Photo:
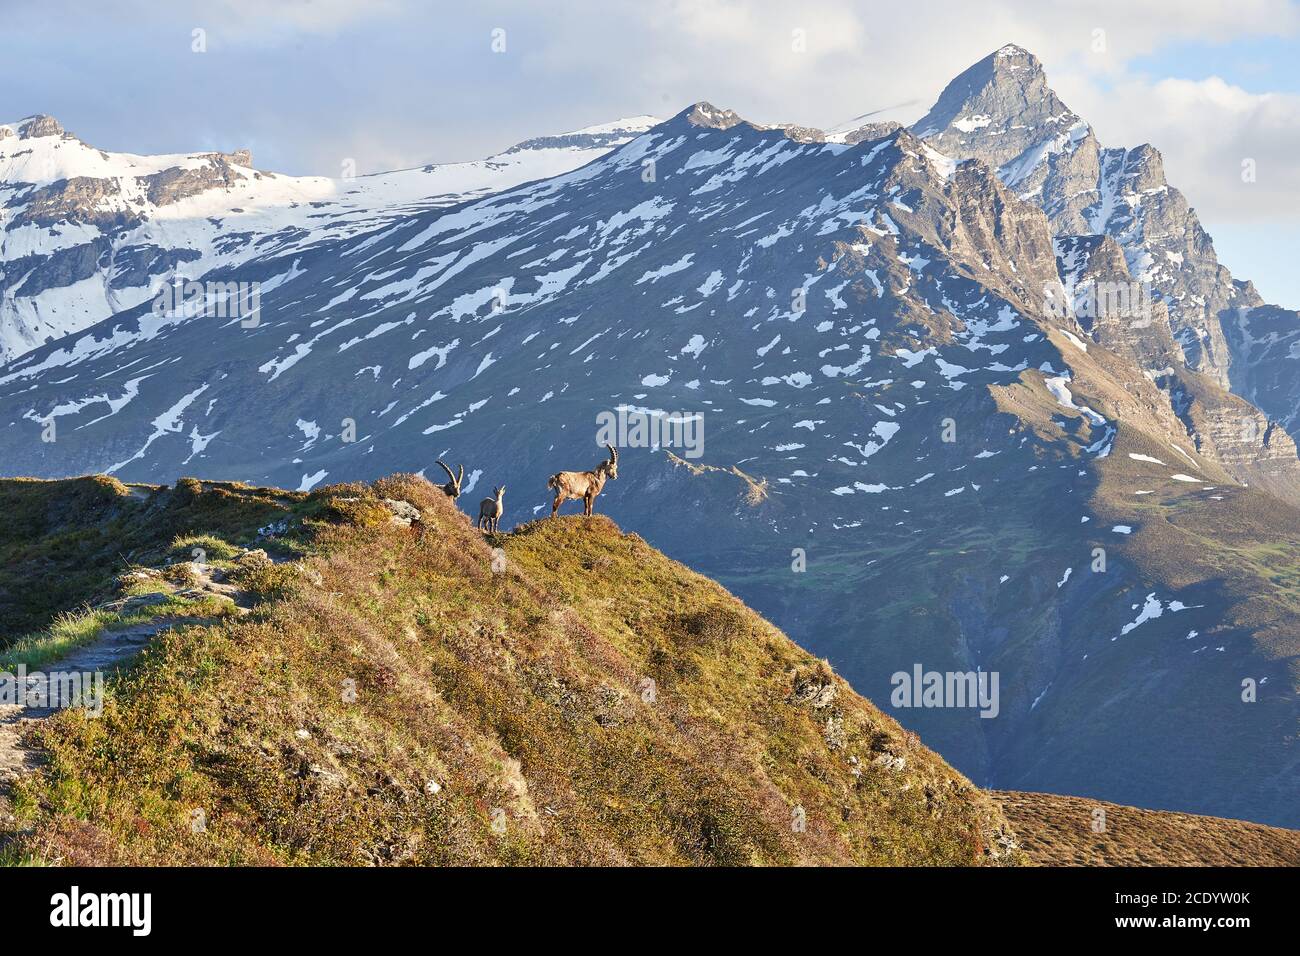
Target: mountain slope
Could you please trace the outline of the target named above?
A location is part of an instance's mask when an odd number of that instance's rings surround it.
[[[419,478],[398,476],[369,486],[336,486],[306,495],[248,489],[261,502],[278,502],[277,529],[265,543],[307,552],[298,563],[257,566],[240,557],[234,540],[205,536],[229,558],[213,561],[256,602],[251,611],[161,633],[135,668],[112,686],[101,717],[70,710],[39,723],[29,741],[47,751],[48,763],[16,780],[5,835],[5,857],[67,863],[776,864],[804,863],[965,864],[1016,862],[1012,839],[992,801],[814,659],[718,587],[599,518],[538,523],[486,541],[440,491]],[[187,488],[157,489],[144,499],[102,482],[98,519],[131,520],[172,510],[174,496],[212,497],[207,509],[238,540],[240,508],[231,490],[188,480]],[[63,498],[68,482],[22,489]],[[166,573],[170,577],[209,571],[182,561]]]
[[[0,363],[45,342],[71,334],[155,297],[161,285],[177,276],[195,279],[220,266],[230,267],[258,256],[304,249],[327,238],[352,235],[419,210],[439,207],[575,168],[655,124],[652,117],[638,117],[560,135],[533,139],[483,161],[430,166],[362,177],[290,177],[254,169],[250,152],[147,156],[109,153],[79,141],[50,116],[35,116],[14,124],[0,124]]]
[[[1237,437],[1211,409],[1257,415],[1208,376],[1177,366],[1174,333],[1050,310],[1042,291],[1067,276],[1123,275],[1129,267],[1119,243],[1066,242],[1038,205],[1019,198],[984,160],[954,162],[907,130],[883,126],[832,142],[808,130],[760,127],[701,103],[577,171],[216,275],[263,282],[262,322],[253,329],[207,314],[158,318],[140,308],[22,357],[0,371],[0,446],[10,471],[54,476],[105,469],[126,480],[170,481],[187,470],[307,491],[327,481],[375,477],[395,468],[437,474],[436,457],[467,465],[465,491],[505,483],[507,526],[547,513],[549,474],[597,464],[602,416],[641,416],[650,428],[617,434],[621,468],[596,505],[671,555],[718,579],[816,655],[827,657],[857,690],[886,707],[895,675],[915,669],[998,674],[1002,691],[996,717],[963,706],[891,707],[893,715],[981,785],[1066,792],[1142,805],[1295,825],[1297,641],[1295,463],[1278,454],[1284,436]],[[688,422],[702,428],[702,444],[683,443]]]
[[[956,159],[979,158],[995,168],[1005,184],[1046,211],[1056,236],[1108,236],[1119,244],[1133,280],[1149,288],[1164,308],[1155,321],[1168,323],[1180,347],[1187,367],[1252,402],[1294,437],[1300,433],[1300,313],[1265,304],[1250,283],[1236,280],[1218,260],[1213,244],[1186,198],[1166,181],[1161,154],[1149,143],[1130,149],[1102,147],[1089,125],[1065,106],[1048,86],[1040,60],[1012,43],[967,69],[944,90],[933,109],[912,128],[941,152]],[[1162,369],[1164,355],[1140,350],[1134,356],[1151,371]],[[1289,443],[1286,452],[1293,459],[1296,451]],[[1240,415],[1232,424],[1241,432]]]
[[[1047,794],[998,791],[991,794],[1011,820],[1025,852],[1033,864],[1051,866],[1300,866],[1300,833],[1233,820],[1145,810],[1096,801]]]
[[[58,864],[875,863],[1094,865],[1291,865],[1298,857],[1300,834],[1236,821],[1158,812],[1042,793],[979,792],[829,671],[713,583],[664,558],[603,518],[535,522],[497,539],[476,534],[443,494],[421,479],[401,476],[366,486],[337,486],[306,494],[185,479],[174,487],[125,486],[102,476],[56,482],[0,481],[0,495],[23,525],[0,530],[0,544],[45,555],[13,566],[17,586],[34,587],[42,565],[79,544],[125,535],[132,547],[64,601],[59,623],[0,651],[5,665],[62,670],[93,659],[113,676],[102,716],[0,709],[0,771],[7,811],[0,835],[3,861]],[[0,630],[13,635],[19,616],[0,605]],[[144,636],[120,653],[119,635]],[[67,615],[77,600],[94,608]]]

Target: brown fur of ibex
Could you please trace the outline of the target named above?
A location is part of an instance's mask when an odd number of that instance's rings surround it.
[[[480,512],[477,524],[479,529],[495,534],[497,530],[498,523],[504,511],[503,500],[505,486],[493,489],[494,497],[482,499],[480,506]]]
[[[556,516],[560,504],[569,499],[581,499],[584,504],[584,514],[588,516],[592,515],[594,499],[601,492],[607,479],[617,479],[617,453],[613,446],[606,444],[610,454],[610,459],[601,462],[594,470],[581,472],[565,471],[551,476],[547,483],[547,487],[555,490],[556,496],[553,504],[552,517]]]
[[[450,480],[441,486],[445,494],[453,499],[458,498],[461,493],[461,485],[464,475],[464,468],[463,464],[459,466],[459,475],[453,474],[451,470],[440,458],[436,463],[443,468]]]

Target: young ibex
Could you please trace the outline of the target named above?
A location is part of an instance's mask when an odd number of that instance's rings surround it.
[[[463,464],[459,466],[459,475],[453,474],[451,470],[440,458],[436,463],[448,474],[449,481],[441,486],[445,494],[453,499],[458,498],[461,493],[461,485],[464,475],[464,468]]]
[[[555,517],[561,503],[568,499],[581,499],[584,504],[584,515],[591,516],[594,499],[601,491],[607,479],[617,479],[617,469],[618,455],[613,446],[606,444],[611,458],[601,462],[594,470],[582,472],[561,472],[551,476],[547,483],[547,487],[555,490],[556,496],[553,504],[552,517]]]
[[[494,497],[483,499],[480,505],[480,512],[478,520],[478,528],[492,534],[496,533],[499,520],[503,513],[503,498],[505,486],[493,489]]]

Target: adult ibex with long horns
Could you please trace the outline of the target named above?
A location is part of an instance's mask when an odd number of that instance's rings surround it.
[[[569,499],[581,499],[584,504],[584,513],[587,517],[592,514],[594,499],[601,491],[607,479],[618,479],[617,470],[618,456],[614,446],[606,444],[610,457],[591,470],[582,472],[567,471],[558,473],[550,477],[547,483],[547,487],[555,490],[556,494],[553,505],[552,517],[556,516],[560,504]]]
[[[459,474],[453,474],[451,470],[440,458],[436,463],[443,468],[450,480],[441,486],[445,494],[453,499],[458,498],[461,493],[461,485],[464,475],[464,468],[463,464],[459,466]]]

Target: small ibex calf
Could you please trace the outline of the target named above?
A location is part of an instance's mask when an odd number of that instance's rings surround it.
[[[489,533],[496,533],[499,520],[504,511],[503,498],[505,486],[493,489],[494,497],[482,499],[480,506],[480,512],[477,525],[480,530],[485,530]]]
[[[561,503],[568,499],[581,499],[584,504],[584,513],[587,517],[592,514],[594,499],[601,491],[607,479],[617,479],[617,453],[613,446],[606,444],[611,458],[601,462],[594,470],[582,472],[561,472],[551,476],[547,483],[547,487],[555,490],[556,494],[553,504],[552,517],[555,517]]]
[[[448,474],[449,481],[441,486],[445,494],[453,499],[458,498],[461,493],[461,485],[464,475],[464,468],[463,464],[459,466],[459,475],[453,474],[451,470],[440,458],[436,463]]]

